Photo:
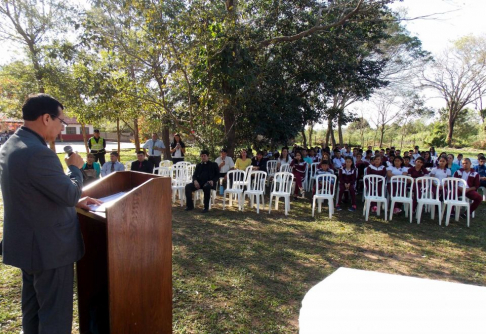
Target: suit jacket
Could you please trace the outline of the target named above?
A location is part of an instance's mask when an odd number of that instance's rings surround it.
[[[152,163],[147,160],[145,160],[142,162],[142,166],[141,168],[139,167],[140,163],[137,159],[136,161],[133,161],[131,165],[131,171],[136,171],[148,173],[153,173],[153,167]]]
[[[70,166],[70,174],[66,175],[57,155],[46,146],[42,138],[34,132],[22,126],[0,149],[0,180],[4,203],[3,262],[7,264],[31,271],[53,269],[73,263],[80,259],[84,254],[84,246],[75,208],[81,196],[83,179],[81,171],[76,167]]]
[[[207,163],[209,166],[209,179],[205,180],[201,178],[204,164],[203,163],[199,163],[197,164],[193,175],[192,178],[193,181],[196,180],[200,183],[201,187],[207,182],[211,180],[214,184],[213,183],[213,188],[215,188],[216,184],[219,179],[219,168],[218,164],[214,162],[208,161]]]

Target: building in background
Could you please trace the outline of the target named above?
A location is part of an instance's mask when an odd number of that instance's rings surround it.
[[[58,137],[59,140],[66,141],[83,141],[82,126],[77,120],[76,118],[72,117],[65,117],[64,120],[68,125],[64,127],[63,131],[62,131]],[[87,140],[94,134],[94,129],[92,125],[85,125]]]

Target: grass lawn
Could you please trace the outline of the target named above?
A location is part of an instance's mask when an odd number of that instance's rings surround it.
[[[395,216],[392,223],[373,216],[365,223],[360,210],[352,213],[345,210],[337,213],[329,221],[326,207],[316,219],[311,218],[311,205],[309,199],[292,202],[289,217],[284,217],[282,207],[268,215],[268,207],[258,215],[247,204],[245,212],[238,212],[233,208],[222,211],[220,199],[208,214],[202,214],[200,206],[187,213],[176,203],[173,207],[173,333],[298,333],[298,318],[301,300],[309,289],[341,266],[389,273],[486,286],[486,204],[481,205],[468,229],[463,218],[458,222],[452,221],[448,227],[440,226],[427,215],[420,225],[408,223],[404,216]],[[19,333],[21,326],[20,297],[20,273],[17,269],[0,264],[0,333]],[[72,332],[77,333],[77,323]]]

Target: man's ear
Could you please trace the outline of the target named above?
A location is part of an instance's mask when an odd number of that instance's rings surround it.
[[[48,114],[44,114],[39,117],[41,118],[44,125],[47,125],[48,122],[52,121],[52,117]]]

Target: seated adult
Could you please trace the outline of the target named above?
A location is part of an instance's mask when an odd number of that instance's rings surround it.
[[[186,205],[186,211],[192,210],[194,209],[194,205],[192,197],[192,192],[197,190],[202,189],[204,194],[204,206],[203,213],[207,213],[209,208],[209,204],[211,195],[211,190],[215,189],[217,182],[219,178],[219,169],[217,163],[209,161],[209,152],[206,150],[202,150],[200,154],[201,162],[197,164],[194,173],[192,177],[192,182],[187,184],[185,187]]]
[[[486,157],[482,156],[480,156],[478,160],[479,164],[479,165],[474,167],[475,173],[476,171],[479,175],[480,181],[480,187],[486,187],[486,167],[485,163],[486,161]]]
[[[465,180],[467,184],[466,193],[467,198],[473,201],[470,206],[471,215],[477,208],[481,204],[482,200],[482,196],[478,193],[478,189],[480,185],[480,177],[478,173],[474,171],[471,167],[471,162],[469,158],[462,159],[462,168],[458,170],[454,173],[453,177],[458,178]],[[462,219],[467,217],[467,213],[465,212],[461,215]]]
[[[95,162],[95,155],[91,153],[90,152],[87,156],[87,160],[84,164],[81,169],[83,173],[83,185],[86,185],[100,178],[100,174],[101,168],[100,164],[97,162]]]
[[[220,152],[220,155],[215,161],[219,168],[219,177],[226,177],[227,172],[232,169],[233,169],[235,165],[232,158],[228,156],[227,155],[227,150],[226,148],[222,148]]]
[[[119,171],[123,171],[125,170],[125,166],[117,160],[119,156],[118,152],[111,152],[110,155],[110,162],[104,164],[101,170],[101,176],[104,177],[114,172]]]
[[[252,170],[257,171],[262,171],[267,172],[266,163],[267,163],[267,159],[264,158],[264,155],[262,151],[258,151],[256,156],[252,159],[251,165],[253,166],[252,169]]]
[[[237,158],[235,165],[235,169],[245,171],[247,167],[251,165],[251,158],[250,160],[247,156],[247,151],[246,149],[242,149],[240,152],[240,158]]]
[[[137,154],[137,160],[131,163],[131,171],[136,171],[148,173],[153,173],[153,166],[151,162],[145,159],[145,155],[143,151],[138,151]]]

